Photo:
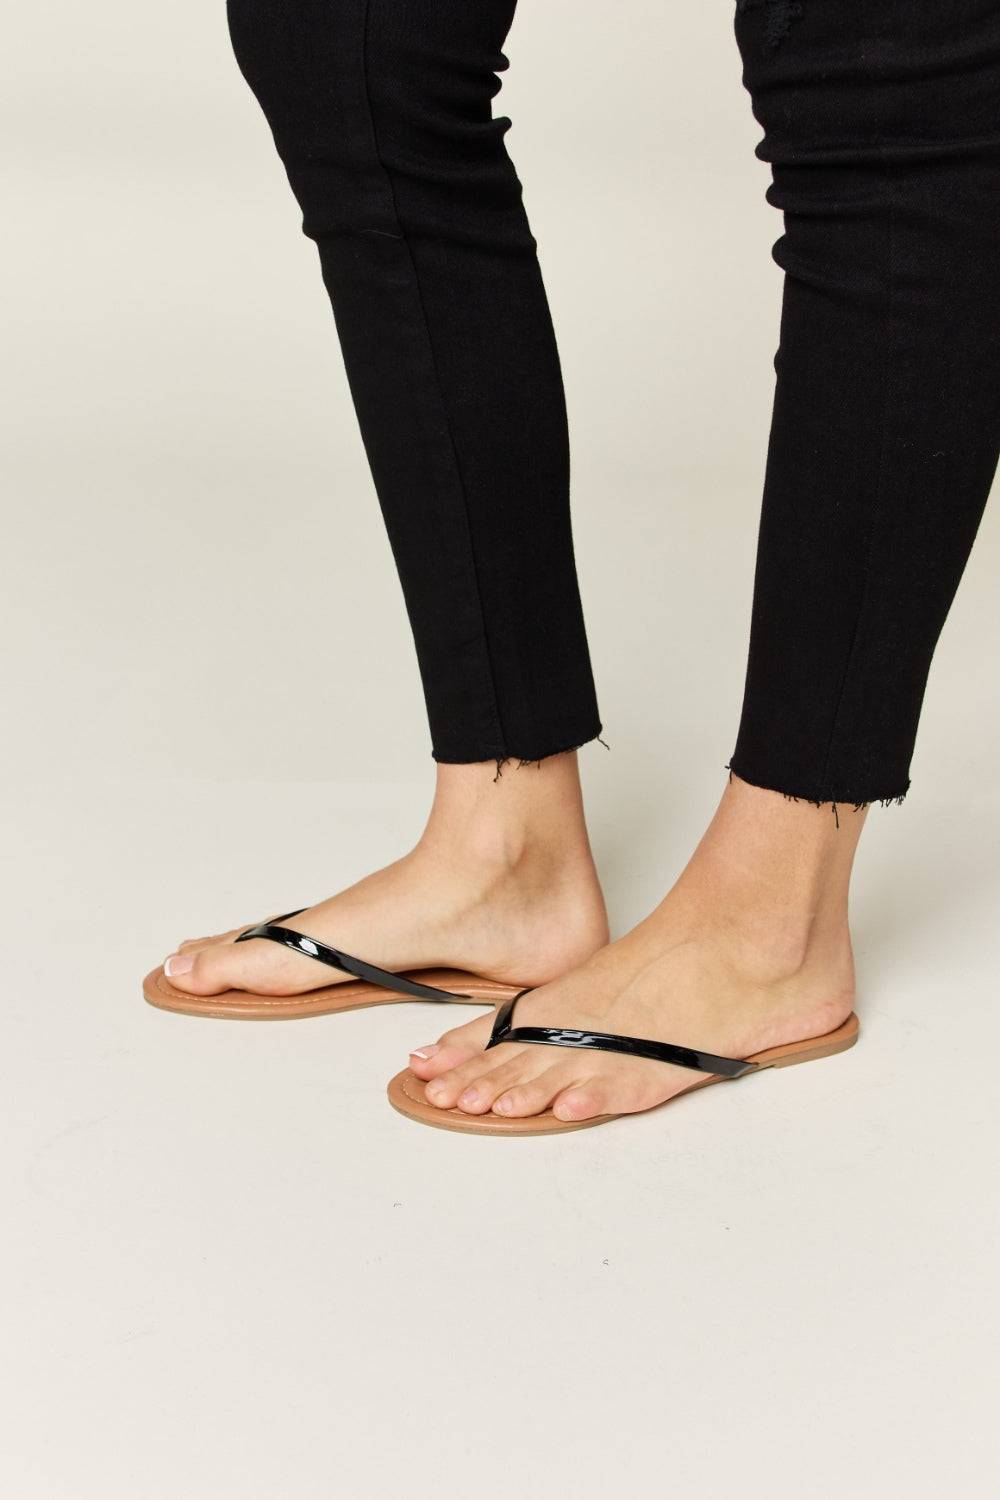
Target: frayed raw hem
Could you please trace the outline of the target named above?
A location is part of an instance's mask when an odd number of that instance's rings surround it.
[[[787,801],[804,802],[818,809],[828,807],[832,810],[837,827],[839,827],[839,808],[850,807],[855,813],[877,803],[883,807],[902,805],[909,789],[909,781],[902,791],[872,794],[859,798],[854,794],[820,797],[807,792],[791,791],[745,774],[730,763],[726,766],[730,781],[735,777],[749,785],[779,794]]]
[[[432,751],[432,757],[437,764],[481,764],[492,759],[496,767],[495,781],[500,779],[505,769],[512,765],[518,769],[534,766],[538,767],[544,762],[558,755],[572,753],[595,741],[610,751],[610,746],[601,737],[602,725],[598,724],[595,732],[579,742],[562,745],[534,756],[521,756],[514,754],[493,755],[474,759],[464,757],[444,756]]]
[[[586,744],[596,741],[609,751],[611,747],[598,733],[592,740],[585,741],[578,745],[573,745],[561,750],[550,752],[543,756],[532,758],[516,758],[516,769],[533,766],[537,768],[555,755],[572,753],[581,748]],[[496,772],[495,781],[500,779],[505,768],[515,762],[515,758],[508,757],[496,761]]]

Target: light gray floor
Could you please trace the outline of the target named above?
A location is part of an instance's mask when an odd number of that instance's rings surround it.
[[[138,983],[178,938],[319,898],[402,851],[418,832],[430,785],[428,745],[407,629],[315,265],[264,126],[228,55],[222,6],[45,3],[13,16],[0,62],[7,228],[0,640],[5,651],[2,768],[3,1057],[0,1276],[0,1490],[16,1500],[275,1500],[544,1496],[743,1494],[789,1500],[996,1494],[997,1122],[1000,794],[997,790],[1000,519],[990,514],[937,658],[907,807],[874,812],[862,847],[855,903],[864,1039],[849,1055],[693,1096],[659,1113],[555,1140],[490,1141],[421,1130],[386,1107],[384,1082],[442,1023],[433,1007],[409,1006],[272,1027],[189,1021],[144,1006]],[[574,527],[608,742],[582,757],[595,845],[617,932],[644,914],[678,871],[716,802],[738,717],[781,285],[768,253],[777,229],[730,33],[732,8],[631,0],[625,9],[551,0],[520,8],[503,99],[556,314],[574,432]]]
[[[276,1026],[199,1022],[155,1012],[138,999],[140,973],[207,912],[233,920],[321,889],[395,849],[414,823],[416,787],[173,783],[24,787],[4,812],[26,839],[17,877],[36,895],[7,944],[2,1407],[4,1492],[29,1500],[409,1494],[431,1498],[455,1486],[484,1496],[644,1494],[671,1488],[784,1496],[985,1495],[995,1493],[996,1299],[997,804],[971,823],[958,796],[876,816],[858,893],[864,1042],[845,1057],[698,1095],[654,1114],[556,1140],[492,1141],[423,1130],[389,1110],[381,1089],[410,1046],[435,1036],[441,1013],[421,1004]],[[618,905],[643,904],[652,882],[638,868],[617,886]],[[631,851],[604,816],[598,852],[624,867]],[[288,837],[307,808],[333,849]],[[680,850],[667,832],[660,856]]]

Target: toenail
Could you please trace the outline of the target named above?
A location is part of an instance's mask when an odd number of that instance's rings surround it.
[[[512,1100],[508,1097],[504,1096],[497,1100],[493,1107],[494,1111],[503,1114],[509,1113],[512,1108]]]
[[[444,1083],[440,1080],[435,1080],[427,1085],[426,1091],[429,1096],[434,1097],[440,1096],[444,1091]]]
[[[168,956],[164,963],[164,973],[169,978],[189,972],[194,966],[195,960],[193,956],[185,954],[175,953]]]
[[[460,1098],[459,1103],[460,1107],[470,1107],[474,1105],[478,1102],[480,1096],[477,1088],[473,1087],[463,1092]]]
[[[414,1049],[409,1055],[424,1060],[428,1060],[437,1054],[440,1049],[439,1044],[434,1044],[418,1049]]]

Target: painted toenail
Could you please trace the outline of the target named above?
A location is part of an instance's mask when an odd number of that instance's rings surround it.
[[[164,973],[169,978],[189,972],[194,966],[195,960],[193,956],[185,954],[176,953],[171,955],[164,961]]]
[[[420,1049],[414,1049],[409,1055],[427,1061],[436,1055],[440,1049],[439,1045],[433,1044]]]

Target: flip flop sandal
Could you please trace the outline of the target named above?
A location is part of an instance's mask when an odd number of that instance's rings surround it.
[[[416,999],[446,1003],[493,1005],[514,998],[517,988],[458,970],[432,969],[396,974],[363,961],[281,924],[300,913],[304,908],[246,929],[233,940],[239,942],[263,938],[280,944],[357,979],[361,983],[340,983],[300,994],[284,996],[264,995],[236,989],[205,997],[188,994],[171,985],[161,966],[150,973],[143,982],[143,995],[153,1006],[183,1014],[247,1020],[283,1020],[340,1012]]]
[[[533,1026],[513,1027],[512,1022],[515,1003],[528,990],[522,990],[499,1007],[486,1051],[504,1042],[527,1043],[613,1052],[689,1068],[705,1075],[680,1092],[687,1093],[772,1067],[784,1067],[833,1055],[853,1046],[859,1034],[859,1020],[853,1012],[838,1029],[816,1038],[769,1049],[740,1061],[665,1043],[605,1033]],[[605,1124],[620,1116],[604,1115],[580,1121],[562,1121],[549,1110],[530,1117],[506,1118],[493,1114],[475,1116],[453,1109],[436,1108],[426,1097],[425,1084],[407,1068],[392,1079],[388,1087],[388,1100],[397,1111],[423,1124],[466,1133],[507,1136],[556,1134]]]

